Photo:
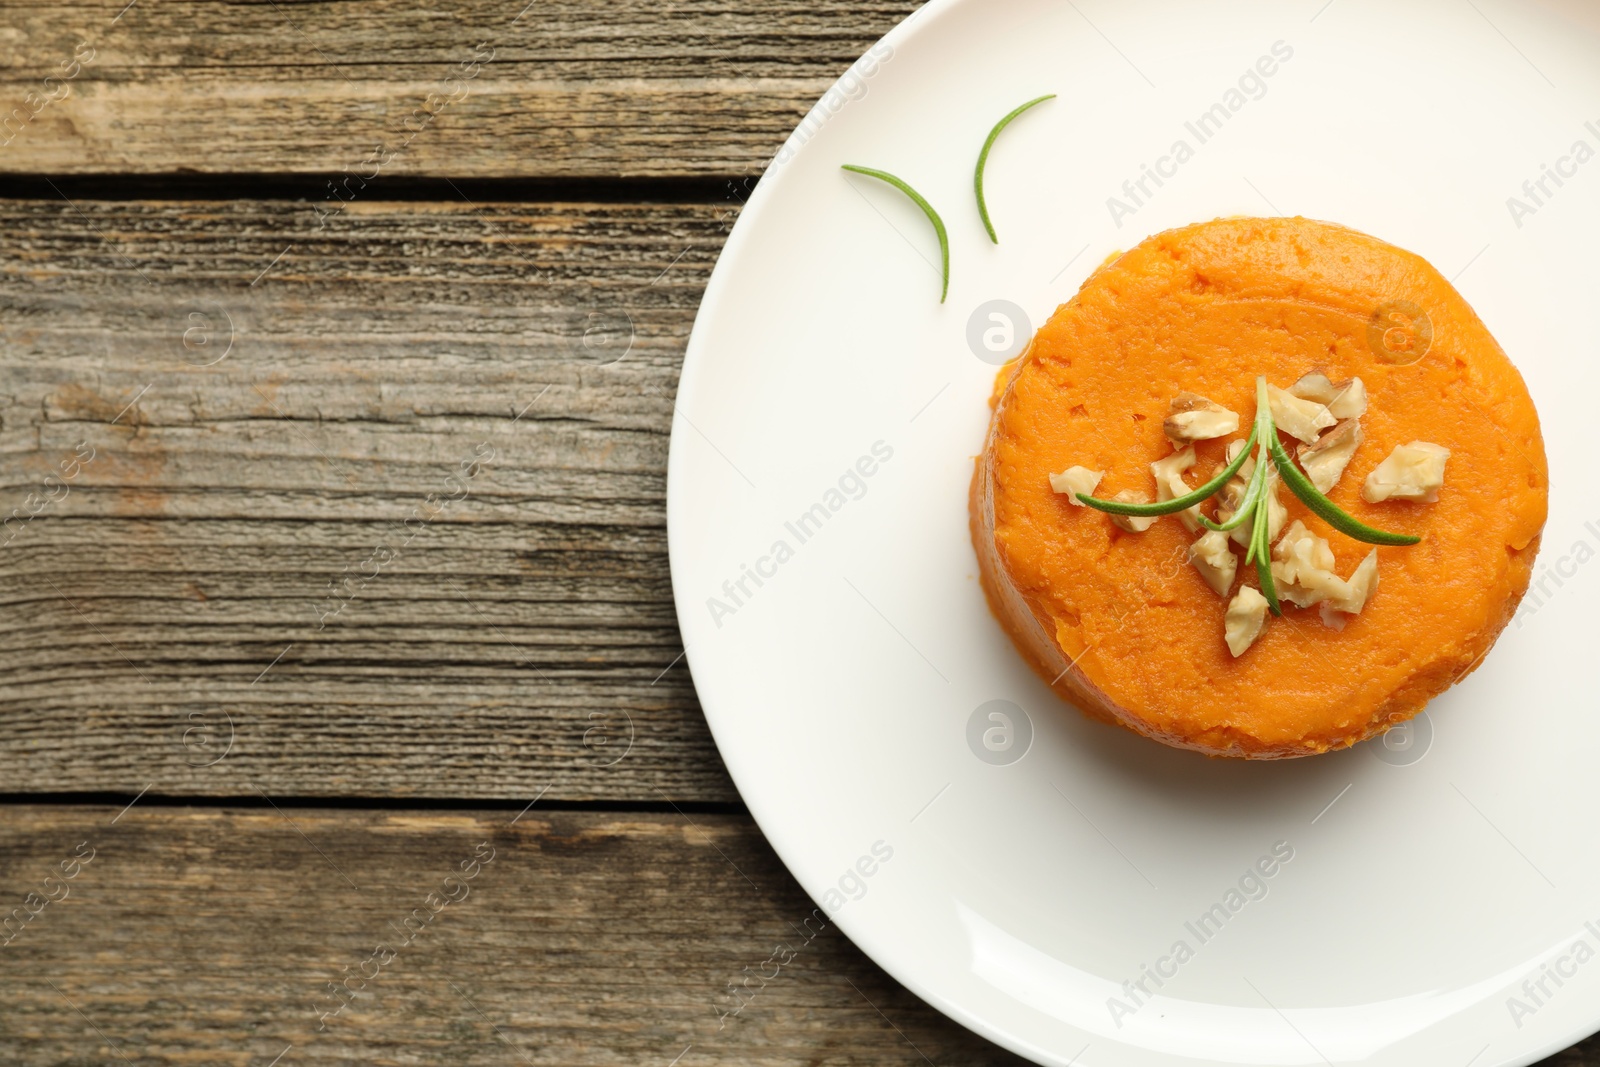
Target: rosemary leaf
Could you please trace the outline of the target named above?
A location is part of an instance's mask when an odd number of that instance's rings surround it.
[[[1365,543],[1389,546],[1405,546],[1419,543],[1420,537],[1381,530],[1362,523],[1341,509],[1318,490],[1294,464],[1274,434],[1269,444],[1274,462],[1291,491],[1313,512],[1335,529],[1354,539]]]
[[[1190,493],[1172,500],[1150,504],[1136,504],[1107,500],[1080,495],[1076,498],[1083,504],[1110,514],[1140,517],[1157,517],[1176,513],[1206,500],[1215,495],[1242,466],[1257,440],[1260,428],[1259,423],[1253,427],[1244,447],[1236,458],[1214,478]]]
[[[940,244],[942,265],[942,287],[940,303],[944,303],[948,293],[950,270],[950,250],[947,229],[942,219],[928,201],[903,180],[884,171],[853,165],[842,165],[843,170],[864,175],[884,182],[894,187],[906,195],[922,210],[934,227]]]
[[[1282,617],[1283,613],[1271,571],[1270,550],[1270,510],[1264,503],[1256,508],[1257,521],[1253,533],[1255,560],[1259,585],[1273,615]]]
[[[1047,94],[1022,104],[1003,117],[993,128],[986,139],[977,161],[974,180],[977,202],[984,225],[993,243],[998,245],[998,238],[987,209],[984,190],[984,178],[986,163],[991,150],[998,137],[1012,121],[1030,109],[1044,102],[1055,98],[1056,94]]]

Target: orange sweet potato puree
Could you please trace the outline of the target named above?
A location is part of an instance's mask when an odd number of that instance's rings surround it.
[[[1280,758],[1348,746],[1407,718],[1479,664],[1509,620],[1527,586],[1546,513],[1548,472],[1538,417],[1520,375],[1469,305],[1427,261],[1362,233],[1305,219],[1227,219],[1159,234],[1103,267],[1039,331],[1027,353],[1000,375],[990,433],[972,485],[973,532],[989,602],[1036,670],[1083,711],[1170,744],[1225,756]],[[1241,658],[1231,657],[1223,636],[1227,600],[1212,591],[1184,556],[1195,537],[1172,516],[1140,535],[1119,531],[1104,513],[1074,506],[1051,489],[1048,475],[1076,465],[1107,472],[1095,495],[1155,489],[1148,464],[1172,452],[1161,427],[1174,394],[1196,392],[1241,414],[1240,433],[1197,445],[1200,462],[1186,477],[1196,487],[1222,469],[1226,442],[1249,433],[1257,374],[1284,388],[1316,368],[1336,381],[1359,376],[1369,388],[1364,441],[1329,497],[1368,525],[1422,536],[1416,547],[1379,547],[1379,590],[1341,632],[1323,626],[1316,611],[1288,606]],[[1363,502],[1363,480],[1397,444],[1426,440],[1451,450],[1438,502]],[[1346,577],[1371,549],[1326,526],[1281,485],[1279,495],[1294,519],[1328,540]],[[1433,337],[1399,317],[1370,330],[1376,310],[1405,300],[1425,312]],[[1258,582],[1240,554],[1238,585]]]

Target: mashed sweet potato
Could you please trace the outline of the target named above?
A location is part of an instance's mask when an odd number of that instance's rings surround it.
[[[1000,375],[989,434],[972,483],[971,518],[981,575],[993,609],[1035,669],[1084,712],[1166,743],[1221,756],[1280,759],[1354,744],[1414,715],[1483,660],[1527,588],[1546,512],[1548,472],[1537,414],[1519,373],[1468,304],[1427,261],[1362,233],[1305,219],[1227,219],[1159,234],[1099,269],[1038,333],[1028,351]],[[1075,465],[1106,472],[1095,496],[1153,488],[1148,464],[1172,452],[1161,427],[1171,399],[1180,392],[1198,393],[1242,415],[1240,432],[1201,444],[1189,484],[1197,487],[1224,466],[1226,444],[1249,430],[1257,374],[1284,388],[1317,368],[1336,380],[1360,377],[1370,394],[1363,442],[1329,497],[1363,523],[1423,537],[1417,546],[1379,548],[1380,585],[1367,606],[1340,631],[1322,625],[1316,612],[1286,607],[1249,651],[1235,659],[1222,637],[1226,603],[1185,560],[1195,536],[1170,516],[1137,535],[1052,490],[1049,475]],[[1362,482],[1396,446],[1420,439],[1450,449],[1446,482],[1436,502],[1364,502]],[[1328,527],[1285,490],[1279,491],[1290,515],[1332,544],[1340,574],[1349,574],[1371,549]],[[1241,559],[1241,583],[1257,583]]]

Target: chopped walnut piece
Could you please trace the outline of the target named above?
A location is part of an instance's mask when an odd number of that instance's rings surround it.
[[[1049,479],[1053,492],[1067,495],[1071,504],[1081,507],[1086,506],[1079,500],[1079,495],[1092,496],[1105,472],[1089,470],[1081,466],[1074,466],[1059,474],[1050,474]]]
[[[1378,557],[1375,548],[1362,561],[1346,582],[1349,592],[1343,598],[1329,599],[1321,604],[1320,613],[1323,624],[1335,630],[1343,630],[1346,621],[1340,613],[1353,615],[1361,612],[1378,586]]]
[[[1188,551],[1188,559],[1212,589],[1220,596],[1227,596],[1237,573],[1238,559],[1229,546],[1229,539],[1225,534],[1215,531],[1208,531],[1191,545]]]
[[[1184,449],[1150,465],[1157,487],[1157,502],[1165,502],[1187,495],[1194,490],[1183,480],[1183,474],[1196,464],[1196,452],[1191,444]],[[1178,517],[1187,530],[1192,532],[1201,528],[1196,518],[1200,508],[1196,505],[1178,513]]]
[[[1231,477],[1222,490],[1219,505],[1220,511],[1229,511],[1236,508],[1242,501],[1255,465],[1255,456],[1247,457],[1237,472]],[[1226,463],[1231,465],[1237,458],[1247,441],[1241,439],[1229,442],[1226,452]]]
[[[1347,417],[1325,433],[1313,444],[1301,446],[1298,450],[1298,457],[1306,474],[1314,486],[1322,493],[1327,494],[1338,481],[1364,437],[1357,419]]]
[[[1231,488],[1237,485],[1241,494],[1247,485],[1254,468],[1255,456],[1250,456],[1245,459],[1240,468],[1228,482],[1226,487]],[[1226,450],[1226,463],[1231,464],[1238,458],[1239,454],[1247,443],[1245,439],[1238,439],[1228,443]]]
[[[1156,522],[1158,517],[1140,517],[1111,514],[1110,518],[1114,525],[1130,533],[1144,533]],[[1138,504],[1151,503],[1148,494],[1125,488],[1109,499],[1117,502]]]
[[[1289,581],[1296,581],[1297,569],[1311,569],[1331,571],[1337,563],[1328,540],[1312,533],[1301,520],[1296,520],[1273,547],[1273,557],[1291,567],[1286,576]]]
[[[1241,587],[1228,606],[1225,618],[1225,636],[1232,656],[1237,658],[1251,646],[1264,630],[1269,606],[1265,597],[1254,587],[1246,585]]]
[[[1331,605],[1338,610],[1353,614],[1360,613],[1378,587],[1378,558],[1377,549],[1372,549],[1346,582],[1352,589],[1351,596]]]
[[[1451,454],[1449,449],[1429,442],[1415,441],[1397,447],[1366,479],[1362,493],[1363,499],[1372,504],[1393,499],[1424,502],[1437,502],[1439,488],[1443,485],[1446,462]]]
[[[1338,421],[1324,404],[1303,399],[1275,386],[1267,385],[1271,413],[1277,428],[1308,444],[1314,442],[1323,429],[1334,426]]]
[[[1366,387],[1359,377],[1334,384],[1323,372],[1315,371],[1306,375],[1287,390],[1300,399],[1323,404],[1336,419],[1358,418],[1367,411],[1367,398]]]
[[[1175,448],[1182,448],[1188,443],[1225,436],[1238,430],[1240,423],[1239,415],[1206,398],[1184,391],[1171,401],[1170,412],[1163,424],[1164,432]]]
[[[1329,600],[1348,601],[1352,594],[1350,586],[1335,573],[1336,560],[1328,541],[1311,532],[1297,519],[1273,548],[1271,570],[1280,598],[1300,607],[1308,607]]]

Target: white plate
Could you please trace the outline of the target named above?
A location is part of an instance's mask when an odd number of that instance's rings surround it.
[[[1600,6],[1577,0],[1348,0],[1198,5],[1177,0],[935,0],[854,67],[779,154],[733,232],[705,297],[684,367],[670,460],[669,523],[674,589],[692,671],[716,741],[748,806],[795,877],[853,940],[898,980],[961,1023],[1039,1063],[1107,1067],[1186,1064],[1526,1065],[1600,1029],[1599,717],[1591,684],[1600,523],[1595,461],[1600,207],[1600,29]],[[998,357],[968,345],[969,320],[988,300],[1012,300],[1036,326],[1109,254],[1191,220],[1279,211],[1348,224],[1423,254],[1457,282],[1524,372],[1544,420],[1555,488],[1539,573],[1548,595],[1517,618],[1481,670],[1437,701],[1411,729],[1339,754],[1282,763],[1211,762],[1081,718],[1028,670],[985,606],[968,537],[966,492]],[[953,242],[950,299],[938,305],[937,244],[925,219],[894,190],[838,170],[847,161],[901,174],[943,211]],[[971,165],[990,125],[1015,104],[1051,90],[1061,95],[1011,126],[989,160],[988,193],[1002,245],[987,243],[971,195]],[[1122,188],[1183,140],[1195,151],[1164,183],[1135,205]],[[1012,746],[993,754],[981,740],[992,700],[1012,705]],[[1240,104],[1203,145],[1187,126],[1215,104]],[[1534,201],[1522,188],[1547,165],[1571,172]],[[1275,847],[1293,856],[1256,885],[1245,874]],[[1219,903],[1228,918],[1202,943],[1192,924]],[[1127,989],[1150,965],[1171,973],[1136,999]],[[1227,95],[1278,44],[1271,75]],[[803,540],[792,527],[817,504],[826,514]],[[1112,195],[1137,209],[1113,220]],[[1183,940],[1193,957],[1161,962]]]

